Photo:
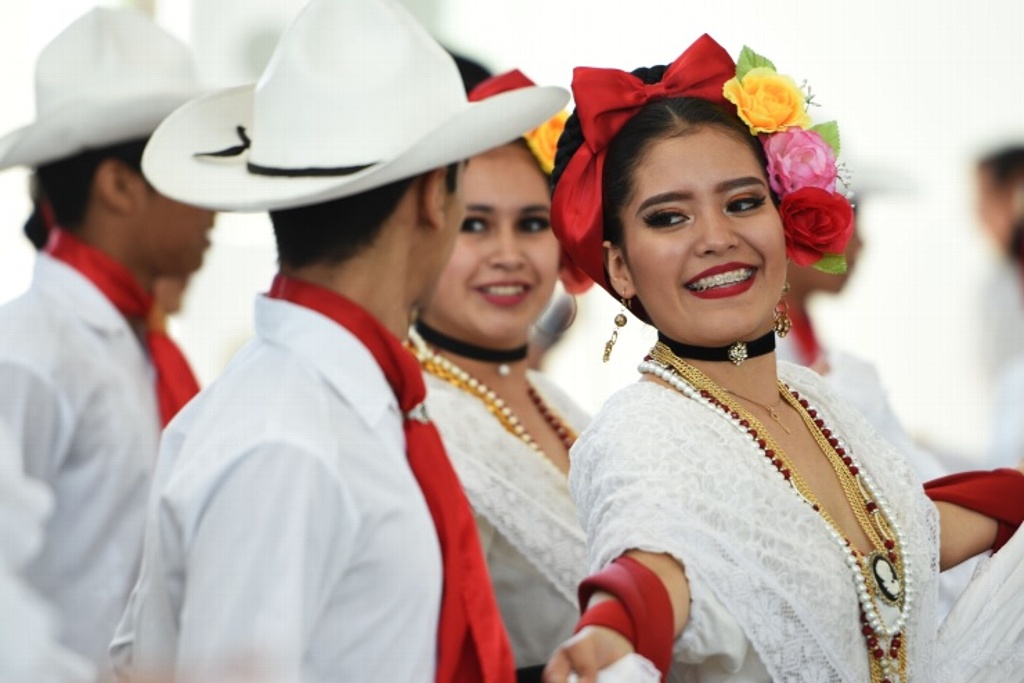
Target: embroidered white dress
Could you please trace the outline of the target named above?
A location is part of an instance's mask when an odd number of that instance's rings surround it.
[[[863,683],[871,679],[853,579],[841,553],[819,516],[804,503],[751,442],[718,413],[657,383],[641,381],[614,394],[573,448],[570,486],[588,541],[591,570],[597,570],[631,548],[668,553],[684,564],[692,596],[689,622],[675,644],[672,680],[699,683],[835,682]],[[937,641],[938,516],[904,459],[854,410],[843,403],[817,373],[782,362],[779,376],[816,406],[826,423],[844,439],[883,496],[906,541],[903,549],[913,604],[905,627],[909,683],[958,680],[955,672],[969,670],[973,681],[1021,681],[1019,661],[1024,657],[1024,570],[1020,569],[1024,539],[1016,538],[978,570],[983,581],[973,582]]]
[[[845,559],[820,517],[810,509],[749,440],[718,414],[671,389],[651,382],[639,382],[614,394],[573,449],[570,485],[589,544],[592,571],[633,548],[670,554],[684,564],[692,595],[690,619],[675,646],[674,680],[701,683],[790,681],[862,683],[870,679],[854,583]],[[808,370],[780,362],[780,376],[817,406],[826,423],[842,436],[879,487],[906,539],[904,554],[911,576],[915,603],[907,621],[909,681],[930,681],[936,631],[935,606],[938,547],[938,516],[903,459],[853,410],[840,403],[819,376]]]
[[[427,373],[428,412],[440,431],[448,453],[472,505],[498,604],[512,643],[517,667],[544,664],[557,646],[571,634],[579,616],[575,589],[587,573],[585,537],[578,523],[565,476],[548,461],[505,430],[481,400]],[[589,418],[571,399],[540,373],[530,373],[529,378],[546,403],[577,432],[585,426]]]

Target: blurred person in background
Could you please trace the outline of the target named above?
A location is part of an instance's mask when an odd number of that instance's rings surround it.
[[[571,634],[577,620],[576,589],[586,570],[585,539],[568,492],[569,449],[589,417],[545,375],[529,370],[527,357],[532,329],[550,301],[559,278],[577,294],[592,283],[568,262],[551,230],[549,184],[555,146],[566,116],[563,112],[520,138],[469,160],[463,181],[467,211],[451,257],[430,300],[419,312],[412,336],[413,348],[426,374],[428,393],[427,408],[436,423],[473,510],[497,600],[512,646],[521,681],[536,680],[553,649]],[[481,82],[468,96],[473,102],[535,84],[517,70]]]
[[[904,428],[889,401],[887,392],[878,371],[872,363],[838,348],[827,348],[822,345],[810,309],[810,301],[819,296],[837,296],[844,290],[853,274],[863,245],[861,233],[856,222],[861,217],[857,207],[864,197],[851,197],[854,213],[854,232],[844,253],[847,265],[845,273],[827,273],[812,267],[791,263],[787,271],[788,290],[780,303],[780,309],[785,311],[792,325],[787,334],[778,340],[776,350],[778,358],[809,367],[825,377],[841,396],[859,410],[882,436],[904,454],[920,478],[925,481],[949,474],[953,468],[946,466],[936,455],[917,445]]]
[[[101,678],[106,667],[108,644],[135,577],[141,552],[145,504],[161,428],[198,388],[185,359],[170,339],[147,325],[154,283],[158,277],[186,275],[200,268],[214,215],[169,199],[152,188],[140,173],[145,142],[162,118],[200,91],[188,48],[136,11],[98,8],[77,19],[43,49],[36,66],[36,121],[0,139],[0,169],[20,165],[32,168],[44,201],[36,205],[50,228],[28,293],[0,308],[0,417],[10,430],[12,447],[0,456],[13,459],[30,479],[43,483],[53,495],[54,508],[45,528],[42,547],[23,573],[29,583],[56,607],[59,642],[96,664]]]
[[[992,272],[982,299],[982,311],[985,336],[982,357],[991,375],[997,376],[1008,360],[1024,351],[1024,218],[1024,145],[1014,145],[1000,148],[979,159],[975,170],[977,213],[982,231],[1001,258],[998,267]]]
[[[981,329],[983,336],[982,355],[994,383],[994,398],[988,447],[986,454],[988,464],[993,467],[1010,466],[1024,461],[1024,380],[1024,250],[1024,144],[999,148],[980,159],[976,168],[977,213],[982,230],[1001,257],[991,274],[981,301]]]
[[[58,630],[50,605],[25,581],[22,571],[40,549],[43,539],[45,522],[53,508],[53,498],[45,486],[26,477],[22,471],[12,433],[4,421],[0,418],[0,616],[0,681],[7,683],[86,683],[95,677],[95,669],[87,660],[57,644],[56,637]]]

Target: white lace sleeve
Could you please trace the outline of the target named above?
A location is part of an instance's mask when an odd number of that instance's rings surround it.
[[[941,626],[937,651],[941,659],[937,667],[941,683],[1019,683],[1024,677],[1024,535],[1018,532],[999,552],[981,563],[967,588]]]
[[[742,647],[749,641],[772,680],[859,683],[868,679],[866,650],[859,629],[859,609],[849,569],[821,519],[802,501],[745,434],[704,406],[653,382],[639,382],[616,393],[604,406],[573,449],[570,486],[587,539],[592,572],[631,549],[671,554],[684,566],[690,585],[693,621],[676,647],[676,661],[699,664],[722,658],[715,681],[753,680],[725,674],[745,656]],[[904,463],[855,412],[837,402],[821,382],[796,371],[791,376],[841,432],[879,484],[903,524],[908,556],[922,576],[917,584],[923,594],[933,593],[936,531],[923,492],[911,493],[918,484]],[[920,653],[928,653],[934,640],[934,605],[914,614],[911,631],[921,631]],[[733,620],[701,618],[713,613],[716,600]],[[734,627],[744,640],[739,646],[723,633]]]

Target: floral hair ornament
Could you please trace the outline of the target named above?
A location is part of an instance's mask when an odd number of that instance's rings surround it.
[[[532,130],[525,133],[522,137],[544,175],[550,177],[553,169],[557,142],[564,129],[569,114],[563,110]],[[481,100],[509,91],[536,85],[532,80],[516,69],[489,78],[481,82],[468,93],[467,99],[472,102]],[[577,266],[563,247],[560,259],[560,276],[564,289],[570,294],[576,295],[586,292],[593,284],[593,280]]]
[[[715,102],[733,112],[733,106],[723,96],[722,85],[735,75],[735,64],[726,51],[708,35],[703,35],[666,68],[662,81],[647,85],[634,75],[620,70],[585,67],[574,68],[572,89],[576,105],[576,112],[585,141],[574,154],[556,185],[552,200],[552,224],[557,236],[578,266],[609,293],[618,298],[606,277],[603,260],[603,209],[602,178],[607,146],[626,123],[648,103],[669,98],[690,96]],[[634,301],[633,312],[642,319],[646,316],[639,301]]]
[[[736,106],[738,116],[762,142],[765,152],[770,187],[780,200],[779,211],[783,223],[788,257],[797,265],[814,267],[826,273],[843,273],[846,269],[844,251],[854,229],[853,211],[848,199],[835,189],[841,173],[836,159],[840,151],[839,127],[834,121],[813,125],[807,110],[811,100],[792,79],[776,72],[774,63],[744,46],[737,64],[735,76],[723,85],[723,96]]]

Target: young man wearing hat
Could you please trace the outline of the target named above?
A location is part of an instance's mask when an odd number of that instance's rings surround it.
[[[46,201],[39,206],[50,218],[52,235],[37,263],[29,292],[0,308],[0,420],[9,425],[14,446],[0,457],[16,459],[26,475],[49,486],[56,501],[39,554],[24,571],[29,583],[56,606],[63,643],[104,668],[108,645],[136,575],[142,544],[146,498],[162,425],[198,388],[183,357],[168,337],[146,327],[154,278],[186,274],[200,268],[213,213],[171,200],[154,190],[140,173],[144,143],[163,117],[200,92],[187,48],[138,12],[99,8],[77,19],[43,50],[36,65],[37,121],[0,139],[0,169],[18,165],[33,168]]]
[[[189,405],[165,434],[148,522],[142,573],[112,647],[117,670],[214,676],[223,661],[244,658],[287,681],[512,681],[514,664],[486,572],[470,510],[433,426],[423,410],[424,384],[415,360],[403,345],[413,312],[427,298],[448,258],[465,211],[460,191],[461,160],[508,141],[553,115],[568,99],[560,88],[532,88],[470,105],[453,61],[395,0],[312,0],[289,27],[257,86],[232,89],[188,104],[163,122],[147,148],[143,169],[156,187],[182,200],[227,210],[270,210],[282,268],[269,293],[256,301],[256,338],[233,361],[222,377]]]

